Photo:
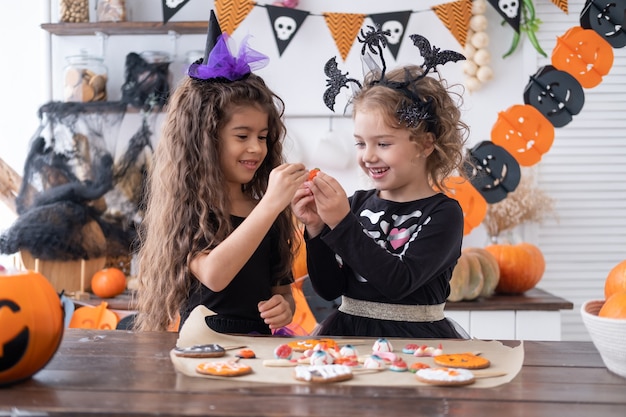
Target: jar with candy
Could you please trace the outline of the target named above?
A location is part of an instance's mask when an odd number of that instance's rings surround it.
[[[89,0],[60,0],[59,7],[59,21],[66,23],[78,23],[89,22]]]
[[[67,64],[64,71],[64,101],[69,102],[83,102],[106,101],[107,97],[106,89],[108,74],[107,68],[103,62],[102,57],[91,56],[84,50],[78,55],[70,56],[66,57]]]
[[[122,22],[127,20],[126,0],[97,0],[96,13],[96,20],[99,22]]]

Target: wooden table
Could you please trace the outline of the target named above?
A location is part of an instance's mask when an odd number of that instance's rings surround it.
[[[626,380],[608,371],[591,342],[525,341],[525,359],[523,369],[510,383],[495,388],[475,389],[464,387],[451,388],[418,386],[414,388],[346,386],[339,384],[311,385],[293,384],[288,381],[283,385],[257,384],[244,386],[235,380],[214,380],[188,377],[175,372],[168,353],[175,344],[178,334],[165,332],[141,333],[68,329],[62,343],[53,360],[30,380],[7,388],[0,388],[0,415],[53,415],[103,415],[144,416],[152,415],[175,416],[199,415],[222,416],[362,416],[393,416],[442,415],[528,417],[554,416],[583,417],[624,416],[626,411]],[[98,340],[94,343],[85,343],[86,340]]]

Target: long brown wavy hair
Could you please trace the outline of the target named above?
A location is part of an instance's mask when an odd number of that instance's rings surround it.
[[[149,178],[147,201],[139,235],[137,308],[138,312],[134,328],[147,331],[166,330],[175,320],[195,279],[189,271],[189,261],[201,252],[222,242],[232,231],[229,202],[219,158],[221,143],[217,132],[229,121],[234,106],[253,104],[267,112],[269,129],[267,143],[268,153],[251,182],[242,186],[243,192],[255,199],[260,199],[266,191],[271,170],[284,162],[283,145],[286,129],[282,119],[284,108],[284,102],[267,87],[262,78],[251,73],[246,79],[225,83],[197,80],[187,77],[183,79],[170,99],[161,137],[155,151],[153,169]],[[277,218],[280,240],[281,272],[290,273],[293,258],[292,246],[297,232],[289,206]]]
[[[374,72],[368,75],[364,81],[364,86],[355,96],[352,101],[354,108],[353,113],[357,112],[359,108],[374,107],[382,111],[384,119],[389,126],[410,131],[412,140],[418,143],[425,137],[425,133],[431,131],[435,134],[434,151],[427,159],[427,170],[431,184],[434,188],[442,191],[446,190],[444,179],[454,174],[467,178],[467,174],[463,168],[463,163],[469,163],[465,156],[465,145],[469,132],[469,127],[461,119],[461,112],[459,108],[461,97],[457,95],[457,102],[451,97],[457,93],[451,92],[448,88],[445,80],[428,76],[419,78],[423,71],[420,66],[409,65],[395,69],[384,76],[389,81],[401,83],[408,78],[418,80],[410,82],[407,88],[423,101],[432,100],[432,109],[434,113],[434,128],[429,126],[427,122],[422,121],[414,127],[410,127],[398,117],[398,112],[409,105],[411,100],[399,89],[392,88],[375,82],[380,77],[379,73]]]

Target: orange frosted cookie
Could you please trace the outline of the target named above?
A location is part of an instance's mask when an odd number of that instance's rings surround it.
[[[490,361],[487,359],[471,353],[458,353],[456,354],[447,354],[435,356],[433,359],[436,364],[441,366],[448,367],[471,369],[480,369],[490,367]]]
[[[320,345],[324,345],[326,349],[337,349],[337,343],[333,339],[323,338],[321,339],[314,339],[298,340],[287,343],[289,344],[287,345],[297,352],[303,352],[309,349],[312,349],[319,344]]]
[[[248,365],[240,363],[236,361],[217,361],[213,362],[207,362],[201,363],[196,367],[196,371],[201,374],[230,377],[248,374],[252,372],[252,368]]]

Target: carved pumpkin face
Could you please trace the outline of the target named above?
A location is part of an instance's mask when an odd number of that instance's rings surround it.
[[[49,281],[41,274],[31,271],[17,272],[13,273],[4,271],[0,273],[0,342],[0,386],[16,383],[32,376],[47,364],[57,350],[63,334],[63,311],[59,297]]]

